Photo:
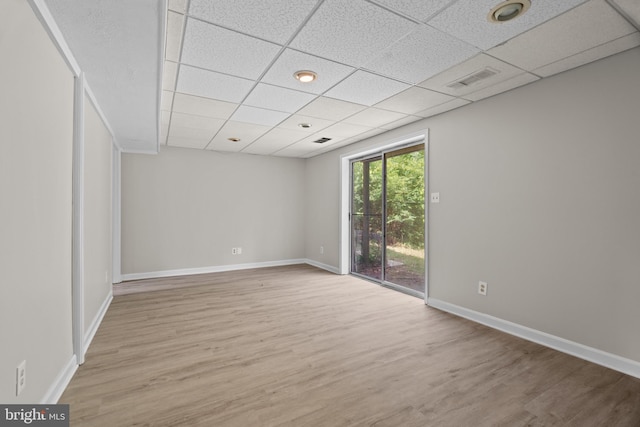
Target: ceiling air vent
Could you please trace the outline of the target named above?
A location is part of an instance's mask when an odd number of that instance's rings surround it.
[[[324,138],[321,138],[312,142],[317,143],[321,144],[331,140],[333,138],[322,137]]]
[[[448,88],[458,89],[470,86],[482,80],[486,79],[495,75],[499,73],[499,71],[488,67],[473,73],[460,79],[453,82],[447,85]]]

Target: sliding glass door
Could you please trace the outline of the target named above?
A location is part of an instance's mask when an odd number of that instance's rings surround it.
[[[424,296],[425,274],[425,180],[424,145],[421,144],[382,153],[352,161],[351,256],[351,272],[380,283],[419,296]]]

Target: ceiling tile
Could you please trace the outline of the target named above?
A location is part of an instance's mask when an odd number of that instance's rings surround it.
[[[275,126],[287,118],[291,114],[283,112],[242,105],[235,112],[230,119],[239,122],[249,123],[268,126]]]
[[[261,154],[266,155],[271,154],[298,141],[307,136],[307,133],[294,130],[274,128],[247,147],[241,151],[245,153],[254,154]]]
[[[168,9],[171,10],[175,11],[182,14],[186,13],[186,1],[188,0],[169,0],[168,3]]]
[[[231,151],[239,151],[250,144],[271,129],[270,127],[261,125],[243,123],[232,121],[227,121],[212,141],[206,148],[210,150]],[[236,142],[229,141],[228,138],[240,138],[240,141]]]
[[[259,83],[252,91],[243,103],[251,106],[286,112],[292,113],[296,111],[313,100],[315,96],[310,94],[294,90],[283,88],[262,83]]]
[[[325,96],[369,106],[373,105],[410,87],[410,85],[394,80],[359,70],[325,93]]]
[[[177,91],[189,94],[222,100],[235,103],[240,103],[251,89],[254,83],[249,80],[187,66],[181,64],[177,87]]]
[[[447,34],[426,25],[422,25],[416,30],[384,51],[364,67],[386,76],[414,84],[424,80],[441,72],[462,61],[475,55],[479,52],[476,48]]]
[[[395,10],[406,15],[423,22],[434,15],[438,12],[443,9],[449,4],[453,3],[456,0],[431,0],[427,1],[423,0],[374,0],[374,2]]]
[[[300,52],[290,49],[286,49],[279,57],[262,79],[263,82],[311,93],[319,94],[325,91],[352,73],[356,69],[338,63]],[[302,83],[294,77],[294,73],[303,70],[310,70],[315,72],[319,76],[315,81],[308,83]]]
[[[407,116],[405,114],[374,108],[368,108],[344,120],[344,123],[347,123],[371,127],[381,127],[386,124],[399,120]]]
[[[296,113],[303,115],[334,121],[339,121],[359,111],[364,110],[367,106],[325,97],[318,97],[313,101]]]
[[[177,126],[179,127],[196,129],[217,130],[224,124],[225,120],[202,116],[173,112],[171,116],[171,127]]]
[[[160,133],[159,142],[161,145],[166,145],[167,141],[168,134],[169,128],[169,124],[161,124],[161,129]]]
[[[640,29],[640,3],[636,0],[610,0],[610,3],[616,7],[619,12],[625,16],[629,21],[631,21],[636,28]]]
[[[180,93],[176,93],[174,98],[173,109],[174,112],[178,112],[222,119],[228,119],[238,106],[238,104],[227,102]]]
[[[241,1],[233,0],[191,0],[188,14],[222,26],[281,44],[286,43],[291,37],[307,16],[313,9],[318,0],[297,0],[293,2],[289,0],[245,0]]]
[[[539,79],[538,77],[528,73],[524,73],[510,79],[489,87],[465,96],[466,99],[473,101],[477,101],[500,93],[505,92],[530,83]]]
[[[489,54],[529,71],[557,61],[636,31],[634,27],[630,24],[603,0],[589,2],[574,9],[509,41],[503,45],[490,50]]]
[[[298,146],[297,147],[298,143],[284,148],[271,154],[280,157],[303,158],[307,154],[317,149],[317,147],[307,146],[309,145],[303,146]]]
[[[471,101],[459,98],[456,98],[452,100],[444,103],[437,106],[426,109],[416,113],[417,116],[425,117],[429,117],[434,116],[441,113],[452,110],[471,103]]]
[[[508,79],[514,76],[522,73],[522,70],[504,62],[484,54],[480,54],[438,75],[419,84],[418,86],[455,96],[461,96],[478,90]],[[448,85],[454,82],[468,77],[486,69],[497,74],[494,75],[466,86],[458,87],[449,87]]]
[[[176,138],[197,139],[204,142],[203,147],[208,143],[218,130],[203,129],[184,127],[176,126],[172,124],[169,131],[169,145],[171,145],[173,139]],[[221,127],[224,122],[218,126]]]
[[[187,21],[181,62],[214,71],[251,79],[257,79],[280,51],[280,46],[238,33],[190,18]],[[210,42],[215,39],[215,43]]]
[[[346,64],[358,67],[362,66],[380,51],[386,48],[416,28],[417,24],[363,0],[326,0],[319,8],[291,43],[291,47]]]
[[[416,116],[410,115],[402,119],[380,126],[381,129],[388,130],[394,129],[419,120],[421,120],[424,118]]]
[[[173,147],[189,148],[200,149],[204,149],[207,145],[211,139],[203,138],[197,138],[177,137],[173,137],[169,135],[166,145]]]
[[[342,122],[340,122],[326,128],[315,134],[320,135],[319,138],[327,137],[328,138],[332,138],[332,140],[339,140],[355,136],[371,130],[371,127],[358,125]]]
[[[171,116],[171,112],[167,111],[161,111],[160,120],[161,125],[164,126],[168,126],[170,122]]]
[[[587,0],[532,0],[530,9],[523,15],[511,21],[499,23],[490,22],[487,17],[489,11],[500,1],[494,0],[459,0],[429,21],[429,24],[461,40],[485,50],[489,49],[514,37],[586,1]]]
[[[164,61],[163,72],[163,77],[162,86],[163,90],[174,91],[176,86],[176,80],[178,72],[178,64],[174,62]]]
[[[569,57],[539,68],[533,70],[534,73],[540,76],[545,77],[565,71],[606,57],[635,47],[640,46],[640,33],[636,32],[631,34],[601,45]]]
[[[418,87],[413,87],[403,92],[375,105],[378,108],[408,114],[413,114],[417,112],[444,103],[454,98],[450,96]]]
[[[335,123],[335,121],[322,119],[313,117],[296,114],[291,116],[277,126],[280,128],[300,131],[306,134],[309,134],[317,132]],[[311,127],[307,128],[303,128],[298,125],[302,123],[311,124]]]
[[[180,53],[183,33],[184,15],[170,11],[167,14],[166,42],[165,49],[165,59],[170,61],[179,62],[180,58]]]
[[[170,91],[163,90],[162,92],[161,101],[161,110],[167,111],[171,111],[172,107],[174,92]]]

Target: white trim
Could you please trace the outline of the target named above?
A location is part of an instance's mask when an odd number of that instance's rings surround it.
[[[424,141],[426,146],[428,140],[428,129],[413,133],[363,149],[361,149],[341,155],[340,160],[340,220],[339,225],[340,231],[339,266],[340,274],[349,274],[350,240],[349,214],[350,206],[350,164],[351,160],[384,150],[389,150],[404,145],[408,145]]]
[[[59,51],[73,73],[76,77],[80,75],[81,70],[53,17],[44,0],[28,0],[28,1],[34,12],[56,47]]]
[[[629,359],[591,347],[511,322],[433,298],[428,298],[427,305],[439,309],[504,332],[542,345],[606,367],[640,379],[640,362]]]
[[[122,152],[128,154],[140,154],[151,155],[155,155],[159,154],[159,151],[140,149],[124,148],[123,147]],[[136,143],[134,140],[132,143]]]
[[[155,278],[190,275],[221,272],[259,268],[300,264],[304,264],[306,260],[302,259],[289,259],[291,260],[270,261],[266,262],[239,264],[193,268],[170,270],[165,270],[152,272],[123,274],[122,277],[122,281],[126,281]]]
[[[85,332],[84,337],[84,344],[83,346],[85,355],[103,319],[106,314],[111,303],[113,299],[112,291],[111,288],[107,296],[93,320],[87,331]]]
[[[72,219],[72,322],[73,350],[79,364],[84,363],[84,250],[84,184],[85,180],[84,171],[84,98],[85,94],[84,87],[84,75],[82,71],[75,79],[74,106],[73,162],[72,169],[72,190],[73,196]]]
[[[114,146],[112,153],[112,241],[112,283],[118,283],[122,282],[121,265],[121,230],[122,226],[121,203],[122,186],[121,185],[121,150]]]
[[[78,367],[76,356],[74,354],[60,372],[43,397],[40,401],[40,404],[56,404],[59,400],[65,390],[70,382]]]
[[[85,91],[95,110],[101,119],[105,127],[106,127],[112,138],[113,143],[117,148],[121,149],[121,147],[115,136],[115,134],[112,129],[103,111],[100,107],[98,102],[88,82],[85,81]]]
[[[332,266],[322,263],[316,261],[311,259],[305,259],[304,262],[309,265],[328,271],[335,274],[341,274],[339,269],[333,266]]]
[[[159,40],[159,51],[157,68],[158,72],[158,77],[156,93],[156,128],[157,132],[156,145],[156,153],[159,153],[161,144],[160,139],[162,134],[161,111],[161,99],[163,92],[163,88],[164,54],[166,47],[166,31],[168,7],[168,0],[160,0],[160,22],[159,29],[160,33],[158,38]]]

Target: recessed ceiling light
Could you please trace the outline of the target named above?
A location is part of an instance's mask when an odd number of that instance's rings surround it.
[[[303,83],[309,83],[317,79],[317,75],[315,72],[307,70],[302,70],[295,73],[294,72],[294,77],[298,80]]]
[[[530,0],[509,0],[503,2],[492,8],[488,16],[488,20],[491,22],[499,23],[512,20],[526,12],[531,5]]]
[[[299,127],[307,129],[308,128],[312,127],[312,124],[308,123],[299,123],[298,125]]]
[[[226,139],[230,140],[228,141],[234,142],[238,142],[242,139],[234,137],[231,137]]]

